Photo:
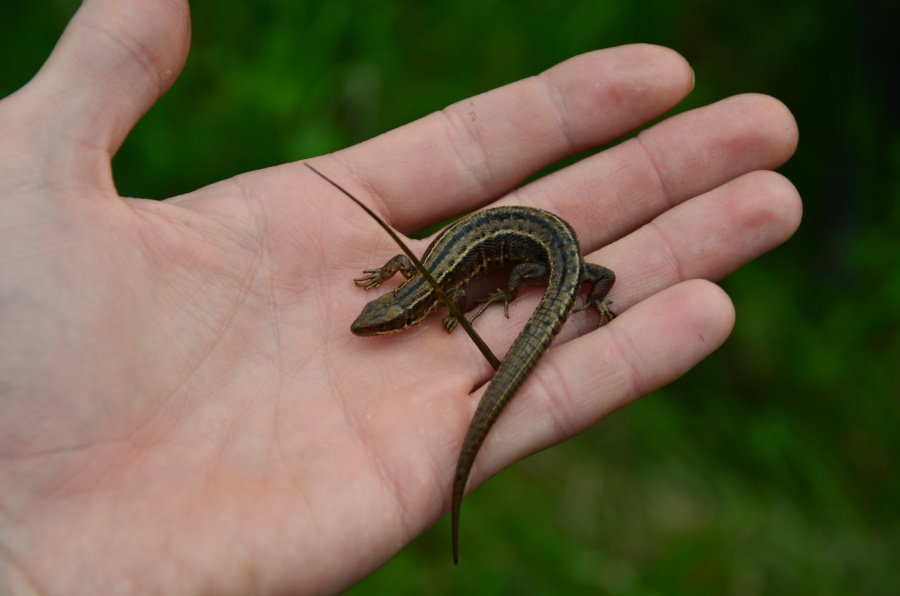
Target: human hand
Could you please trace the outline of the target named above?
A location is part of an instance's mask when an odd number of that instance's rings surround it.
[[[188,53],[187,3],[138,0],[87,0],[38,77],[0,104],[0,494],[0,593],[159,593],[335,592],[367,575],[446,512],[459,444],[492,370],[464,334],[446,335],[437,316],[398,336],[359,339],[348,326],[371,294],[353,287],[352,278],[396,253],[396,247],[360,210],[298,162],[251,173],[163,202],[118,197],[109,161],[139,117],[170,85]],[[692,73],[682,57],[659,47],[629,46],[578,56],[540,75],[475,97],[395,131],[312,162],[405,232],[496,202],[537,206],[555,212],[577,228],[588,261],[609,266],[619,278],[611,294],[620,317],[595,332],[596,317],[574,314],[544,360],[503,415],[479,454],[469,487],[536,450],[570,437],[614,410],[680,376],[725,340],[734,316],[728,297],[711,282],[784,241],[799,223],[800,202],[791,184],[770,170],[789,158],[797,142],[795,122],[780,102],[761,96],[740,96],[663,121],[629,141],[519,188],[534,173],[568,155],[607,144],[664,113],[691,91]],[[480,317],[476,328],[501,355],[528,317],[538,289],[512,306],[509,322],[497,310]]]

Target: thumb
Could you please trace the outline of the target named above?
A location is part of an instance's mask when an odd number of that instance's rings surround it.
[[[9,99],[17,108],[16,118],[24,124],[42,157],[51,161],[54,174],[65,178],[69,184],[80,181],[112,187],[109,162],[137,121],[171,86],[184,64],[190,41],[190,17],[186,0],[85,0],[69,24],[44,66],[31,82]]]

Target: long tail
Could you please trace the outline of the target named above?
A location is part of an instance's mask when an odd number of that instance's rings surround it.
[[[560,308],[567,313],[575,296],[550,297],[546,294],[511,347],[488,387],[477,408],[464,440],[455,472],[451,505],[452,545],[454,565],[458,564],[458,548],[460,509],[468,479],[475,459],[491,428],[501,413],[536,366],[564,322],[565,316],[560,317],[556,311]],[[548,327],[552,328],[550,333],[544,332]]]

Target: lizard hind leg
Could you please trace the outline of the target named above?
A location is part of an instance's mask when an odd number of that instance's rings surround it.
[[[497,289],[485,298],[475,301],[482,304],[470,319],[470,323],[482,314],[493,304],[502,302],[504,307],[504,316],[509,319],[509,305],[516,297],[523,283],[537,283],[546,282],[549,277],[549,269],[546,264],[537,263],[520,263],[513,268],[508,279],[505,289]]]
[[[605,319],[609,322],[618,315],[611,307],[613,301],[604,299],[614,284],[616,279],[615,274],[610,270],[602,266],[589,263],[585,263],[582,272],[582,282],[592,286],[588,294],[585,304],[573,310],[573,312],[579,312],[589,308],[594,309],[599,315],[598,327],[602,325]]]

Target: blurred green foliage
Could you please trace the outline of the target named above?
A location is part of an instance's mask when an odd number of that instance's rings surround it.
[[[250,170],[332,151],[381,133],[461,99],[539,72],[578,53],[635,41],[669,45],[691,60],[698,86],[679,111],[745,92],[769,93],[787,103],[800,123],[801,141],[796,157],[782,169],[804,196],[804,224],[791,241],[721,282],[737,304],[738,326],[724,347],[683,379],[605,420],[583,436],[534,457],[493,479],[466,502],[462,565],[452,568],[447,520],[425,533],[351,594],[543,594],[590,593],[615,595],[900,594],[900,401],[900,83],[894,63],[900,53],[889,1],[786,0],[731,4],[706,0],[591,1],[481,0],[314,2],[298,0],[221,0],[193,5],[194,43],[183,75],[127,139],[114,163],[116,182],[123,195],[165,198]],[[77,5],[76,1],[7,2],[0,28],[0,96],[25,84],[46,57]]]

